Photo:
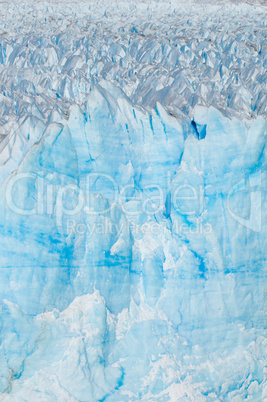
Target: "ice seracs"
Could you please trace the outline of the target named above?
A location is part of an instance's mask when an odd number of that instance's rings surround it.
[[[192,119],[196,105],[213,106],[230,116],[249,121],[259,115],[266,116],[267,102],[265,87],[266,79],[266,8],[258,3],[248,4],[244,2],[240,4],[214,2],[174,1],[155,1],[152,6],[148,1],[139,1],[119,3],[103,1],[95,3],[79,2],[35,2],[28,0],[21,2],[1,3],[0,75],[1,79],[0,98],[0,140],[14,133],[28,115],[32,115],[46,123],[55,109],[62,115],[67,115],[71,104],[84,104],[93,87],[103,79],[110,81],[124,91],[134,104],[153,108],[158,101],[171,112],[190,123]]]

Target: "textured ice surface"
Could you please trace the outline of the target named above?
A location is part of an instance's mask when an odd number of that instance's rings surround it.
[[[121,87],[134,103],[153,108],[157,100],[175,114],[184,118],[192,115],[195,104],[212,105],[225,111],[229,115],[237,115],[244,119],[266,114],[266,51],[266,7],[253,0],[252,4],[235,4],[224,1],[193,2],[184,0],[179,2],[173,1],[88,2],[84,1],[64,2],[64,8],[60,2],[31,2],[10,1],[0,3],[0,85],[1,91],[0,106],[1,136],[11,135],[28,115],[32,115],[46,122],[53,110],[67,113],[71,104],[84,102],[93,85],[104,78]]]
[[[260,401],[267,397],[266,378],[266,318],[264,314],[266,287],[266,96],[263,77],[266,67],[263,6],[229,5],[224,9],[217,5],[183,4],[178,7],[171,3],[92,4],[79,2],[74,5],[20,3],[17,9],[11,5],[3,13],[2,53],[3,113],[9,132],[1,142],[0,193],[0,399],[6,401],[244,401]],[[253,112],[250,103],[238,102],[236,97],[245,93],[241,87],[250,91],[257,101]],[[215,45],[219,67],[209,66],[201,59],[210,60]],[[228,78],[214,78],[222,66],[228,60]],[[210,91],[200,96],[198,85],[208,85]],[[192,46],[194,57],[183,42],[195,42],[198,50]],[[229,9],[236,17],[229,21],[226,16]],[[226,95],[228,90],[235,97],[231,104]],[[136,71],[136,82],[130,75]],[[170,115],[170,110],[180,117]]]

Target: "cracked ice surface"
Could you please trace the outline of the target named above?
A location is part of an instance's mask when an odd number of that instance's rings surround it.
[[[0,394],[3,401],[222,401],[264,400],[267,396],[266,380],[265,293],[266,269],[266,89],[264,83],[266,64],[264,6],[228,3],[224,8],[217,4],[169,3],[66,3],[28,3],[2,8],[2,110],[4,138],[1,143],[0,191]],[[229,10],[236,17],[229,21]],[[201,92],[202,85],[207,86],[207,92]],[[249,91],[254,100],[245,97]]]
[[[32,115],[46,122],[53,110],[67,113],[71,104],[84,102],[92,87],[103,78],[120,86],[134,103],[153,108],[157,100],[171,111],[182,118],[192,117],[195,104],[210,105],[224,110],[227,114],[249,119],[258,115],[266,115],[266,28],[266,8],[253,0],[253,5],[213,2],[206,4],[188,1],[176,2],[99,2],[95,3],[78,1],[61,3],[56,2],[1,2],[0,31],[0,81],[1,95],[0,104],[1,138],[11,135],[21,124],[25,116]]]

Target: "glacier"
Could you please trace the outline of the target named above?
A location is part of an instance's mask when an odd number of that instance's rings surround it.
[[[4,401],[261,401],[267,398],[266,373],[266,142],[266,60],[264,4],[227,3],[226,9],[216,3],[174,2],[89,3],[85,2],[39,4],[29,1],[3,8],[1,24],[1,74],[3,85],[1,89],[0,202],[0,399]],[[236,18],[227,22],[229,9]],[[202,39],[195,48],[194,39],[199,35]],[[166,28],[170,37],[165,44]],[[255,25],[253,33],[250,24],[251,20]]]

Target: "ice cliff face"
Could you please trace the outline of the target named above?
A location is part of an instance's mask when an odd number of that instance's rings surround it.
[[[189,10],[203,10],[203,5],[184,5],[174,13],[175,6],[157,2],[150,8],[147,3],[125,5],[95,6],[95,14],[80,15],[87,3],[76,4],[76,14],[70,14],[71,6],[22,4],[15,20],[12,6],[6,12],[2,41],[15,48],[3,57],[2,70],[6,80],[3,109],[10,132],[0,143],[0,394],[3,401],[220,401],[263,400],[267,397],[265,365],[266,349],[265,325],[266,233],[266,113],[263,77],[266,61],[260,32],[264,23],[260,7],[227,5],[228,9],[235,10],[236,21],[226,23],[224,12],[218,5],[207,6],[206,29],[200,15],[191,16],[185,28]],[[249,101],[245,105],[243,88],[250,86],[257,106],[252,114]],[[213,49],[219,66],[202,64],[202,58],[210,60]],[[194,41],[195,26],[203,37],[195,47],[187,44]],[[233,93],[233,84],[239,88],[230,104],[225,92]],[[204,98],[197,89],[205,83],[210,88]],[[112,18],[122,19],[123,14],[126,20],[118,27],[112,26]],[[257,21],[254,31],[243,21]],[[162,30],[155,31],[152,24],[160,21]],[[131,68],[136,69],[136,87],[131,76]],[[219,111],[219,95],[227,111]],[[248,31],[253,48],[244,41]],[[224,71],[217,84],[215,77],[220,69]],[[243,45],[233,46],[233,37]],[[189,70],[178,70],[186,62]],[[153,23],[146,22],[151,11]],[[248,48],[256,58],[247,57]],[[175,111],[180,117],[170,115],[169,110]],[[228,66],[227,81],[223,64]],[[34,17],[34,32],[29,30]],[[22,15],[27,17],[18,24]],[[169,36],[165,45],[166,30]]]
[[[266,121],[258,117],[249,129],[238,120],[229,120],[213,108],[197,108],[195,114],[195,135],[185,136],[179,123],[158,104],[151,114],[132,106],[118,89],[103,81],[92,93],[84,107],[72,106],[68,121],[53,122],[45,130],[39,142],[32,146],[20,166],[2,185],[0,230],[2,321],[1,390],[8,400],[53,400],[60,397],[64,400],[215,400],[241,398],[260,399],[264,388],[264,290],[266,234],[264,230],[266,202],[263,183],[266,179],[265,150]]]

